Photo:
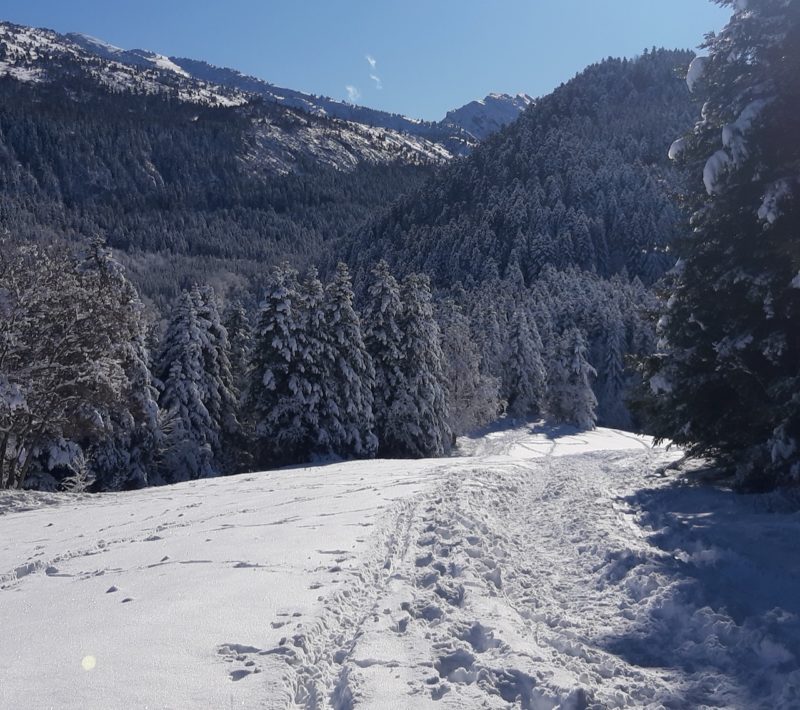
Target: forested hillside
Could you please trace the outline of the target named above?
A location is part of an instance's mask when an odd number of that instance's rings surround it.
[[[593,66],[530,107],[517,121],[488,139],[467,158],[447,166],[340,243],[355,271],[357,284],[376,259],[386,259],[399,275],[417,271],[429,274],[442,299],[448,300],[468,321],[470,335],[461,338],[461,349],[476,349],[481,371],[498,381],[500,401],[515,415],[542,413],[586,426],[598,421],[608,426],[629,427],[634,424],[625,401],[636,378],[629,359],[646,355],[655,346],[654,316],[658,304],[650,287],[675,263],[668,247],[684,224],[675,197],[682,179],[667,157],[671,136],[689,129],[699,111],[684,82],[690,52],[655,50],[633,60],[610,59]]]
[[[266,103],[243,108],[199,106],[162,97],[110,92],[79,78],[66,83],[34,84],[0,78],[0,219],[11,236],[23,239],[103,236],[111,246],[124,252],[141,289],[162,306],[194,280],[209,280],[224,288],[245,285],[267,265],[287,258],[301,266],[322,259],[328,240],[351,231],[373,211],[431,171],[432,164],[398,152],[390,163],[358,161],[332,122]],[[322,156],[353,160],[349,171],[324,162],[307,150],[301,133],[313,129],[330,141]],[[380,138],[363,135],[364,151],[383,150]],[[276,171],[273,159],[292,160],[295,169],[283,175]],[[298,138],[294,156],[287,153],[285,136]],[[282,143],[268,133],[277,126],[281,132]]]
[[[557,268],[577,267],[605,277],[625,272],[650,284],[672,264],[665,250],[675,235],[677,211],[669,193],[677,187],[677,177],[666,156],[671,136],[684,132],[693,122],[697,112],[683,78],[692,56],[690,52],[652,51],[635,60],[608,60],[593,66],[536,103],[513,124],[485,141],[468,159],[450,165],[435,178],[397,203],[389,212],[373,220],[352,243],[345,245],[354,263],[368,264],[381,256],[402,271],[424,270],[441,286],[457,280],[476,282],[503,276],[518,268],[530,284],[548,264]]]

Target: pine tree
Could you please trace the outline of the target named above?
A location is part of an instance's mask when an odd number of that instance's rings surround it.
[[[543,345],[533,317],[521,304],[511,317],[503,377],[503,393],[507,400],[509,414],[516,417],[527,417],[539,414],[544,404],[547,388],[545,367],[543,361]]]
[[[326,419],[333,419],[338,425],[328,427],[332,437],[330,445],[333,452],[343,457],[370,457],[375,455],[378,446],[373,411],[373,389],[375,377],[374,369],[363,339],[360,320],[353,306],[354,299],[349,272],[345,264],[339,262],[334,278],[328,286],[325,295],[325,319],[331,356],[330,370],[327,374],[334,393],[327,404]]]
[[[685,167],[691,182],[686,202],[693,213],[690,230],[674,247],[680,259],[673,272],[672,292],[661,326],[659,354],[643,368],[651,389],[644,408],[651,432],[687,447],[689,455],[710,457],[751,486],[768,486],[780,481],[800,479],[800,252],[797,237],[800,227],[798,166],[800,162],[800,71],[800,4],[783,0],[724,1],[735,9],[730,22],[719,34],[710,36],[705,46],[709,56],[694,59],[686,80],[704,105],[703,115],[692,133],[674,143],[669,155]]]
[[[383,445],[396,456],[425,457],[442,455],[450,450],[452,433],[448,425],[449,418],[439,329],[433,315],[429,282],[426,276],[412,274],[404,280],[401,293],[403,307],[400,328],[402,334],[401,351],[401,378],[396,397],[392,403],[383,434]]]
[[[230,346],[230,366],[234,387],[239,395],[240,399],[244,398],[249,378],[249,367],[252,351],[252,326],[248,314],[241,301],[235,301],[228,304],[223,315],[223,320],[227,333]]]
[[[214,458],[226,472],[232,472],[237,455],[236,450],[240,445],[240,427],[238,419],[238,393],[235,387],[230,359],[230,345],[226,328],[222,324],[218,302],[213,288],[209,286],[194,286],[191,291],[191,296],[197,317],[201,335],[203,366],[203,401],[218,433],[218,443],[214,448]]]
[[[305,409],[307,393],[304,389],[305,371],[304,363],[305,354],[304,317],[296,271],[284,265],[275,269],[270,277],[254,331],[254,341],[248,402],[248,408],[254,418],[254,433],[256,440],[256,462],[262,465],[278,465],[294,463],[308,455],[309,434]]]
[[[625,324],[617,307],[609,309],[603,320],[603,331],[600,359],[601,364],[598,380],[598,412],[602,425],[628,429],[632,423],[624,402],[627,382],[625,358],[627,348]]]
[[[570,328],[563,333],[558,344],[558,355],[550,373],[549,412],[556,421],[571,424],[581,429],[594,429],[596,422],[596,413],[597,401],[592,389],[591,383],[597,372],[588,362],[585,338],[579,328]]]
[[[448,300],[439,305],[438,314],[442,337],[443,365],[446,385],[449,416],[448,424],[454,435],[466,434],[494,420],[500,411],[500,383],[498,379],[484,372],[481,353],[468,318],[454,301]]]
[[[400,323],[403,316],[403,307],[398,283],[391,274],[387,263],[381,260],[372,271],[373,279],[368,288],[368,297],[363,317],[365,346],[375,369],[374,392],[374,406],[375,430],[379,440],[379,452],[383,455],[389,455],[400,446],[389,434],[392,408],[404,383],[403,359],[404,355],[403,344],[404,339]]]
[[[166,448],[163,464],[163,477],[168,483],[218,475],[220,471],[215,460],[215,453],[221,449],[220,428],[207,407],[208,387],[206,380],[204,353],[207,349],[207,335],[204,324],[197,314],[197,293],[184,291],[176,303],[163,340],[158,373],[163,385],[159,403],[164,413],[166,434]]]

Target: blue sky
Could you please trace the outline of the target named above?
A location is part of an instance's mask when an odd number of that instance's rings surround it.
[[[592,62],[611,56],[633,56],[650,46],[695,48],[707,31],[721,29],[729,13],[706,0],[316,0],[3,0],[0,18],[14,22],[90,34],[127,48],[143,48],[169,55],[186,56],[237,69],[283,86],[347,100],[349,86],[358,103],[421,118],[438,119],[448,110],[491,92],[545,94]]]

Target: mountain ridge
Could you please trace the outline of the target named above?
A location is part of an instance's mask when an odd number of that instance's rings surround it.
[[[459,154],[513,120],[534,100],[523,92],[515,95],[494,92],[449,111],[440,121],[428,121],[285,87],[279,86],[261,78],[202,60],[172,55],[168,56],[141,49],[124,49],[83,33],[70,33],[66,36],[85,48],[95,51],[111,59],[141,66],[155,66],[173,71],[182,75],[258,95],[266,99],[311,113],[405,132],[445,143],[450,150]]]

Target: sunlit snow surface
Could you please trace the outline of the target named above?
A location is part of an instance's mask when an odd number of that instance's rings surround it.
[[[209,480],[131,493],[79,497],[24,493],[0,495],[0,620],[0,708],[186,708],[357,707],[370,708],[799,707],[800,601],[800,518],[782,496],[741,497],[726,491],[688,485],[657,470],[679,454],[651,448],[647,440],[607,429],[590,432],[524,427],[461,440],[462,457],[442,460],[357,462]]]

